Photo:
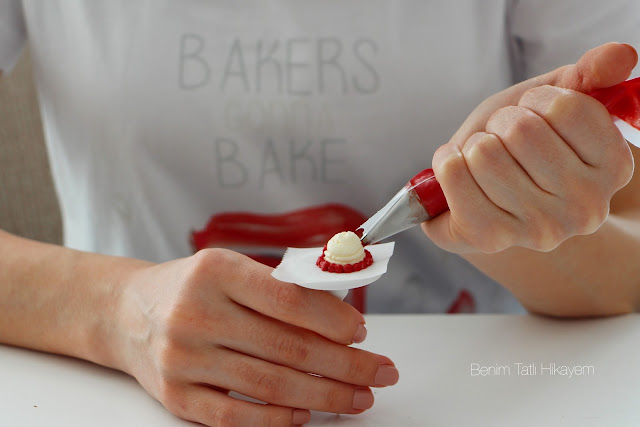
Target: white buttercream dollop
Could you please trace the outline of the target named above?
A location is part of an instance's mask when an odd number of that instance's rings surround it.
[[[361,261],[365,258],[365,250],[358,236],[354,232],[349,231],[345,232],[341,232],[333,236],[327,243],[327,248],[324,253],[324,258],[325,260],[334,264],[344,265],[357,263]]]

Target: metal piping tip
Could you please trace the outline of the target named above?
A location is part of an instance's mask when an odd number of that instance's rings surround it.
[[[356,233],[360,238],[363,245],[373,244],[407,229],[431,218],[422,205],[413,191],[409,191],[407,187],[403,187],[387,204],[357,229]]]

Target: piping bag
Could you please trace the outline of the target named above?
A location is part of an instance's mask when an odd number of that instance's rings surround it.
[[[281,262],[272,272],[272,276],[282,281],[298,284],[303,287],[328,291],[341,298],[345,297],[349,289],[360,287],[373,282],[386,272],[389,259],[393,252],[393,242],[373,245],[381,240],[435,217],[448,209],[448,204],[432,169],[426,169],[413,177],[385,206],[356,230],[363,244],[370,245],[368,249],[374,258],[374,264],[367,269],[347,274],[337,274],[323,271],[317,268],[315,262],[322,248],[288,248]],[[611,114],[614,121],[626,139],[640,148],[640,83],[640,78],[589,94],[603,103]]]
[[[435,176],[432,169],[425,169],[416,175],[380,210],[358,228],[356,232],[364,245],[374,244],[384,239],[437,216],[448,209],[447,201]],[[611,87],[597,90],[588,94],[603,103],[611,115],[614,123],[628,142],[640,148],[640,78],[635,78]]]

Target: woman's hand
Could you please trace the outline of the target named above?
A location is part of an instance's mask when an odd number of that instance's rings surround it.
[[[311,410],[351,414],[360,413],[372,406],[374,398],[370,388],[395,384],[399,377],[391,359],[347,346],[364,340],[366,333],[363,316],[348,304],[325,292],[310,290],[276,280],[270,275],[271,269],[234,252],[208,248],[188,258],[138,269],[128,277],[120,297],[118,345],[121,349],[120,368],[134,376],[147,391],[179,417],[209,425],[255,425],[286,426],[308,422]],[[268,403],[264,405],[237,399],[228,395],[230,390]]]
[[[516,246],[542,251],[550,251],[572,236],[591,234],[603,224],[609,214],[609,204],[613,194],[628,183],[633,173],[633,158],[628,145],[612,122],[609,113],[602,104],[586,94],[596,89],[611,86],[626,80],[637,61],[637,54],[629,45],[611,43],[589,51],[575,65],[567,66],[510,88],[486,100],[468,118],[450,142],[439,148],[433,158],[433,168],[447,199],[450,211],[422,225],[425,232],[436,244],[449,251],[461,253],[495,253]]]

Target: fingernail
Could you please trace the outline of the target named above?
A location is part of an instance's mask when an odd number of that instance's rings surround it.
[[[393,385],[397,383],[399,378],[399,372],[394,366],[390,365],[381,365],[378,369],[374,380],[376,385],[382,385],[386,386]]]
[[[352,339],[353,344],[354,343],[360,343],[364,341],[367,335],[367,330],[365,325],[363,324],[359,324],[355,333]]]
[[[293,411],[292,424],[297,425],[301,425],[309,422],[311,418],[311,416],[310,411],[301,409],[296,409]]]
[[[366,389],[360,389],[355,391],[352,405],[353,409],[359,410],[363,410],[368,409],[372,407],[374,402],[374,397],[370,390]]]

